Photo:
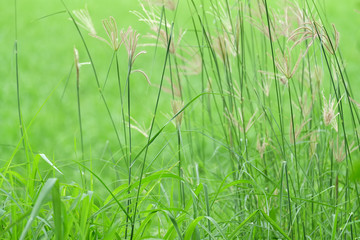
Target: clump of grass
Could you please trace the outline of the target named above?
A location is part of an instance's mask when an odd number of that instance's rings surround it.
[[[80,66],[78,52],[74,49],[77,78],[77,101],[82,156],[81,160],[59,165],[50,171],[42,170],[38,157],[27,144],[28,156],[27,177],[21,176],[23,165],[14,165],[12,156],[1,174],[1,197],[5,200],[0,209],[1,238],[42,238],[137,239],[148,238],[171,239],[266,239],[278,238],[291,239],[343,238],[354,239],[359,230],[358,221],[360,199],[357,182],[351,180],[355,160],[359,155],[359,104],[351,90],[351,80],[347,78],[341,51],[342,44],[336,27],[326,21],[317,3],[313,1],[284,1],[280,4],[265,1],[245,2],[228,0],[220,1],[202,1],[201,6],[192,0],[183,4],[173,0],[153,1],[140,2],[141,11],[133,12],[145,26],[142,34],[130,27],[124,30],[112,15],[101,22],[106,38],[96,30],[87,9],[68,13],[82,42],[92,67],[97,89],[110,121],[99,120],[99,125],[112,127],[112,131],[103,134],[115,135],[118,144],[108,143],[101,153],[91,151],[85,155],[92,147],[83,141],[83,123],[90,120],[82,116],[84,107],[89,107],[89,102],[80,101]],[[95,182],[79,185],[76,177],[70,182],[66,177],[48,178],[59,173],[66,175],[66,168],[75,164],[93,177]],[[93,59],[86,38],[99,40],[93,46],[104,47],[103,41],[111,49],[110,64],[103,64],[103,59]],[[146,52],[139,48],[146,48],[147,55],[153,54],[151,65],[140,57]],[[145,92],[144,84],[135,83],[140,78],[147,81],[146,96],[135,95]],[[44,206],[46,196],[52,190],[53,202]],[[18,190],[19,185],[31,189],[25,194]],[[151,115],[137,110],[141,107],[152,110]],[[104,76],[98,73],[97,66],[106,68]],[[91,96],[89,101],[94,106],[99,100]],[[181,24],[180,14],[186,20],[186,24]],[[141,125],[150,126],[149,130],[141,129]],[[115,99],[113,105],[106,99]],[[171,106],[171,115],[165,114]],[[92,165],[101,165],[101,171]]]

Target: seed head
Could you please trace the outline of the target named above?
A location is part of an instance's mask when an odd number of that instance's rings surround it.
[[[90,35],[96,35],[96,31],[94,27],[93,23],[88,10],[86,7],[85,9],[75,10],[73,12],[74,15],[77,19],[76,24],[89,32]]]
[[[310,142],[309,155],[311,157],[316,153],[316,149],[318,144],[318,136],[316,131],[312,131],[314,132],[311,132],[310,138]]]
[[[116,51],[118,50],[123,41],[123,39],[119,37],[119,32],[117,26],[116,20],[111,16],[110,15],[109,19],[102,20],[103,26],[108,36],[109,40],[108,44]]]
[[[360,103],[356,102],[355,100],[350,97],[349,98],[351,102],[353,102],[360,110]]]
[[[126,47],[128,54],[129,61],[132,65],[133,64],[137,57],[142,54],[147,53],[144,51],[140,51],[140,52],[136,54],[136,50],[138,42],[140,35],[135,30],[134,31],[130,25],[128,29],[126,32],[121,32],[122,38]]]
[[[345,148],[345,142],[343,139],[340,144],[340,141],[338,136],[337,139],[330,142],[330,145],[333,151],[333,155],[334,159],[338,162],[341,162],[345,160],[348,154],[352,154],[351,153],[359,148],[360,147],[353,142],[352,141],[348,147],[348,152]]]
[[[259,71],[260,74],[261,72],[261,83],[260,81],[259,85],[263,91],[263,92],[265,95],[265,96],[269,97],[271,85],[272,83],[272,78],[267,73],[263,71]]]
[[[155,39],[161,43],[161,47],[167,49],[170,36],[168,35],[171,31],[171,24],[165,23],[160,16],[159,10],[153,5],[157,4],[149,4],[147,9],[144,4],[141,3],[142,12],[134,11],[133,12],[139,19],[139,21],[144,22],[150,27],[152,33],[148,34],[147,37]],[[185,31],[180,30],[178,41],[174,44],[174,33],[170,42],[169,51],[171,54],[175,54],[177,46],[180,42],[182,38],[185,33]],[[156,44],[144,44],[144,46],[156,46]],[[161,0],[155,0],[155,2],[160,1],[161,3]]]
[[[334,55],[339,45],[339,41],[340,35],[336,28],[334,24],[331,25],[334,31],[334,40],[331,40],[325,28],[320,22],[314,21],[310,21],[305,22],[299,27],[293,31],[288,39],[294,41],[292,48],[301,43],[307,40],[307,47],[306,52],[313,44],[315,39],[318,38],[321,42],[325,48],[330,54]]]
[[[174,116],[176,114],[178,114],[175,118],[175,121],[177,128],[180,128],[182,121],[183,116],[183,112],[179,113],[179,115],[178,113],[182,108],[183,110],[184,105],[183,101],[179,100],[173,100],[171,103]]]
[[[323,105],[324,103],[323,110],[323,118],[325,126],[331,125],[337,133],[338,130],[336,118],[339,113],[335,113],[335,110],[338,104],[341,100],[341,98],[337,104],[335,104],[335,99],[332,99],[330,94],[330,96],[328,102],[323,93]]]
[[[260,138],[259,134],[257,138],[256,148],[260,154],[261,159],[263,159],[264,154],[266,150],[266,148],[268,144],[264,138]]]
[[[76,48],[75,46],[74,49],[74,60],[75,66],[77,70],[78,71],[80,67],[79,60],[79,54],[77,49]]]
[[[232,56],[236,56],[236,54],[231,47],[231,43],[229,39],[225,36],[220,36],[220,35],[218,36],[213,38],[213,47],[216,53],[220,58],[223,61],[221,62],[225,62],[230,53]]]
[[[292,49],[286,48],[283,52],[278,49],[277,51],[275,60],[275,64],[277,68],[284,76],[288,80],[285,80],[284,79],[284,84],[288,82],[287,81],[293,77],[295,73],[299,66],[300,62],[304,56],[305,56],[306,52],[304,54],[300,53],[297,58],[296,62],[293,67],[292,60]]]
[[[176,4],[174,0],[144,0],[150,4],[153,4],[159,6],[163,6],[168,9],[172,11],[174,11],[176,8]]]
[[[80,68],[82,65],[86,65],[91,64],[90,62],[86,62],[80,63],[79,59],[79,55],[78,51],[74,45],[74,50],[73,48],[74,54],[74,62],[77,73],[79,72]]]

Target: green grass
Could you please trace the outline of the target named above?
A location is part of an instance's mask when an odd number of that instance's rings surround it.
[[[360,17],[358,1],[350,1],[343,4],[333,1],[298,0],[285,3],[272,1],[196,0],[166,1],[167,6],[130,1],[58,1],[54,3],[38,0],[30,2],[14,1],[0,3],[0,40],[0,74],[2,78],[0,119],[0,239],[282,239],[356,239],[359,234],[359,132],[358,61],[360,51],[356,21]],[[88,9],[96,32],[81,26],[86,24],[79,19],[78,9]],[[109,39],[106,33],[111,37],[112,31],[116,31],[118,38]],[[79,58],[74,56],[74,48],[78,49]]]

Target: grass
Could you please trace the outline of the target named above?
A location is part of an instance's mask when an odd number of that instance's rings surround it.
[[[309,239],[355,239],[359,234],[359,104],[356,61],[356,32],[347,31],[341,17],[332,19],[344,6],[334,11],[338,3],[303,0],[283,2],[257,1],[173,0],[107,4],[59,1],[53,5],[38,0],[32,4],[16,1],[9,4],[3,15],[13,23],[11,28],[1,19],[0,24],[8,33],[0,50],[12,67],[0,68],[0,72],[10,80],[5,81],[1,96],[4,104],[0,112],[2,118],[0,150],[0,239]],[[355,2],[349,2],[348,9],[355,8]],[[355,10],[349,16],[360,17]]]

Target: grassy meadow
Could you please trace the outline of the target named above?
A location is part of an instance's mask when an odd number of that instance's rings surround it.
[[[360,239],[360,156],[359,152],[360,116],[359,78],[360,34],[358,27],[360,16],[360,2],[356,0],[345,1],[286,0],[276,1],[204,0],[76,1],[14,0],[0,2],[0,73],[2,84],[0,91],[0,239],[291,239]]]

